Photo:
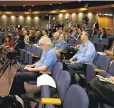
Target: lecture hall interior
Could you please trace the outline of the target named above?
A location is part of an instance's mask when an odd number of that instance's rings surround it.
[[[23,0],[19,0],[15,1],[11,0],[2,0],[0,3],[0,87],[0,108],[114,108],[114,41],[114,1],[108,0],[110,1],[78,0],[61,0],[49,1],[41,0],[43,1],[35,0],[31,1]]]

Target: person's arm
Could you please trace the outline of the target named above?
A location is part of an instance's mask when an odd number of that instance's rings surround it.
[[[52,53],[49,53],[44,61],[44,64],[41,66],[37,68],[26,67],[25,69],[30,70],[28,71],[39,72],[46,72],[47,68],[52,65],[53,61],[53,59],[56,59],[53,57],[54,56],[50,54]]]
[[[76,61],[77,55],[76,53],[69,61],[72,63],[75,61]]]
[[[31,65],[27,65],[24,67],[31,67],[31,68],[35,66],[37,62]]]
[[[112,56],[113,55],[112,51],[107,50],[105,51],[106,55]]]
[[[44,65],[37,68],[27,67],[23,68],[26,69],[30,71],[37,72],[41,72],[39,71],[44,72],[45,72],[48,66]]]

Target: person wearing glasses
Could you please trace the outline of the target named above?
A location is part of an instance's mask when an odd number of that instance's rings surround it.
[[[26,93],[26,91],[24,87],[24,82],[27,81],[36,80],[39,75],[41,75],[41,73],[51,72],[53,67],[57,61],[56,53],[55,52],[53,48],[52,47],[52,43],[49,37],[45,36],[43,36],[39,41],[39,46],[42,48],[43,52],[41,57],[39,61],[31,65],[27,65],[24,67],[24,71],[22,72],[17,72],[14,78],[14,80],[12,84],[11,91],[10,89],[10,94],[19,94]]]

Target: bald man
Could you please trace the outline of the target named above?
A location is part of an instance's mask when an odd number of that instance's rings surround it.
[[[70,83],[76,83],[75,78],[75,73],[78,73],[81,74],[78,72],[82,71],[80,72],[84,71],[84,63],[89,62],[87,63],[92,63],[95,56],[96,52],[94,45],[89,41],[88,37],[88,33],[85,31],[83,31],[81,37],[82,44],[81,44],[79,49],[77,53],[70,59],[71,64],[68,65],[68,69],[72,77],[71,81],[73,81]],[[83,74],[85,74],[84,72]]]

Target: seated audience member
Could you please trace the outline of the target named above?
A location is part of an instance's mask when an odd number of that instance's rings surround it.
[[[103,28],[101,30],[101,34],[100,32],[99,37],[102,41],[103,38],[106,38],[107,33],[106,35],[106,30],[107,29]]]
[[[48,37],[51,38],[52,38],[53,34],[52,36],[52,32],[50,28],[48,31]]]
[[[14,78],[14,79],[10,92],[10,94],[19,94],[24,93],[26,92],[24,88],[24,81],[36,80],[38,76],[42,73],[51,72],[53,67],[55,64],[57,60],[55,51],[54,50],[52,47],[52,43],[50,39],[47,37],[42,37],[39,41],[39,46],[43,49],[43,53],[39,61],[34,64],[30,65],[26,65],[24,68],[23,72],[17,72]]]
[[[48,30],[42,30],[42,36],[48,36]]]
[[[59,38],[56,42],[55,44],[55,48],[54,48],[58,57],[59,55],[60,57],[61,53],[66,52],[68,45],[66,41],[65,42],[65,38],[64,34],[61,34]]]
[[[27,35],[27,31],[25,29],[23,32],[24,37],[24,41],[26,44],[29,43],[29,36]]]
[[[11,35],[10,34],[5,37],[5,41],[4,41],[3,45],[9,48],[13,48],[14,46],[14,40],[11,39]]]
[[[63,30],[64,29],[60,26],[58,31],[60,35],[61,33],[62,35]]]
[[[15,48],[18,49],[24,49],[25,44],[24,40],[25,36],[25,34],[23,30],[22,32],[19,36],[15,43]]]
[[[54,37],[53,44],[55,45],[57,41],[58,40],[60,35],[59,32],[55,32],[53,36]]]
[[[97,35],[99,29],[99,25],[98,22],[93,22],[92,33],[92,35]]]
[[[36,35],[35,41],[36,45],[39,41],[41,37],[41,31],[37,31],[35,35]]]
[[[35,35],[36,31],[32,30],[30,30],[29,35],[29,42],[33,44],[35,43]]]
[[[77,38],[78,34],[79,36],[78,29],[75,25],[73,28],[73,31],[71,35],[72,38]]]
[[[75,73],[76,73],[80,70],[84,70],[84,63],[89,62],[90,63],[91,61],[92,63],[95,56],[95,52],[96,53],[94,45],[89,41],[88,37],[88,33],[85,31],[83,31],[81,37],[80,38],[83,43],[81,44],[78,51],[70,60],[71,64],[68,65],[68,69],[72,77],[72,82],[70,83],[75,83]]]
[[[0,63],[4,63],[5,59],[6,61],[6,56],[8,52],[13,51],[14,51],[14,43],[15,45],[13,38],[12,40],[11,34],[7,34],[9,35],[6,35],[5,40],[3,44],[0,49]]]
[[[114,107],[114,84],[110,83],[110,82],[100,81],[98,77],[96,77],[91,81],[90,82],[89,89],[88,90],[89,104],[89,108],[98,108],[98,104],[100,103],[102,105],[104,103],[109,105],[113,107],[110,108]],[[107,77],[106,79],[111,81],[112,82],[114,82],[114,76],[109,76],[111,77]]]
[[[110,56],[110,57],[113,61],[114,57],[114,45],[111,50],[105,50],[105,54],[108,56]]]

